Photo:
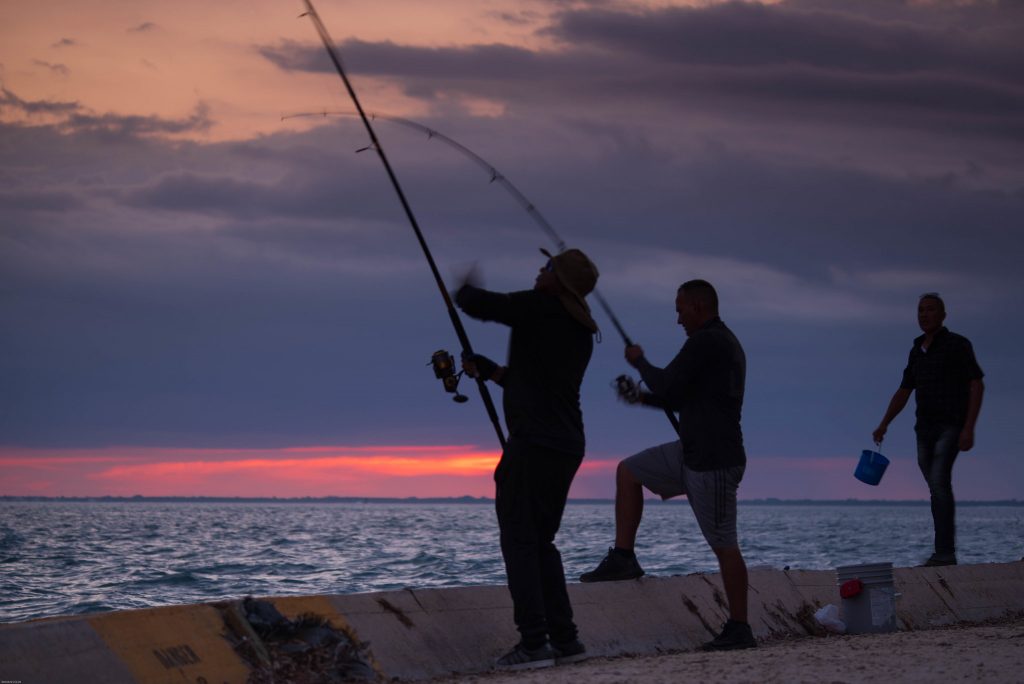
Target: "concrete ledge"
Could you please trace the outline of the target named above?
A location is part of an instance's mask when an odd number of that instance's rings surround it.
[[[922,629],[965,622],[973,622],[1019,614],[1024,610],[1024,561],[1014,563],[953,566],[934,568],[899,568],[894,571],[896,590],[902,594],[897,600],[897,620],[902,630]]]
[[[26,682],[245,682],[252,667],[231,648],[232,635],[219,608],[211,604],[126,611],[0,625],[0,679]],[[483,671],[517,640],[508,593],[504,587],[468,587],[305,597],[267,598],[289,619],[309,612],[328,618],[332,625],[368,645],[374,669],[384,678],[423,679],[451,673]],[[728,616],[718,574],[697,574],[678,577],[649,577],[627,582],[569,585],[582,639],[596,656],[642,655],[691,650],[710,638]],[[1024,615],[1024,562],[936,568],[897,568],[894,573],[899,627],[908,630]],[[758,638],[818,633],[812,612],[826,603],[840,604],[834,571],[788,571],[757,569],[750,572],[750,621]]]

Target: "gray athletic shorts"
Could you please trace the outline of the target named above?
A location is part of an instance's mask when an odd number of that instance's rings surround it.
[[[736,466],[724,469],[708,471],[694,471],[683,464],[682,445],[678,440],[647,449],[625,459],[624,463],[635,478],[646,488],[665,499],[681,495],[686,495],[703,535],[712,548],[738,548],[737,525],[737,489],[745,471],[745,466]]]

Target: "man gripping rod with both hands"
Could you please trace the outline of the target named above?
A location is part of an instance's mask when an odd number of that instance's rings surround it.
[[[688,338],[678,355],[663,369],[649,364],[640,345],[626,346],[625,358],[639,373],[651,392],[622,391],[625,400],[679,412],[679,439],[640,452],[619,462],[616,475],[615,543],[596,569],[579,577],[582,583],[633,579],[644,575],[633,549],[643,510],[643,487],[665,499],[686,495],[702,532],[717,557],[731,616],[720,634],[702,647],[706,650],[731,650],[757,646],[747,619],[747,569],[737,541],[737,490],[744,473],[746,461],[740,422],[745,383],[746,356],[738,340],[719,317],[717,293],[709,282],[693,279],[678,287],[675,310]]]

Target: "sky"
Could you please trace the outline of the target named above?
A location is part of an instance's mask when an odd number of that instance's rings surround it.
[[[1024,371],[1020,359],[1024,186],[1024,6],[1021,2],[789,0],[773,3],[532,0],[318,1],[318,6],[366,111],[416,120],[466,145],[516,186],[570,246],[582,248],[600,268],[599,290],[653,363],[664,366],[686,340],[674,313],[674,291],[685,279],[706,278],[719,288],[722,317],[745,347],[749,367],[742,425],[749,462],[740,498],[927,499],[916,461],[912,404],[895,420],[880,450],[893,461],[878,488],[862,484],[851,475],[900,378],[914,336],[918,295],[937,290],[946,299],[949,329],[969,337],[987,377],[975,448],[959,456],[953,481],[960,500],[1024,499]],[[0,5],[0,495],[361,496],[490,496],[499,446],[473,383],[462,383],[470,402],[452,403],[427,365],[435,349],[459,350],[444,303],[388,180],[351,105],[300,1],[55,1]],[[379,117],[373,124],[449,287],[475,264],[491,290],[529,289],[551,242],[514,197],[469,158],[437,139]],[[602,331],[581,392],[588,447],[571,497],[612,497],[616,461],[674,436],[663,414],[617,402],[611,383],[625,372],[621,340],[605,314],[591,302]],[[474,349],[503,361],[508,330],[463,318]]]

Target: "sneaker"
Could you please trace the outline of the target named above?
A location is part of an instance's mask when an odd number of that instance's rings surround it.
[[[556,651],[546,642],[540,647],[533,649],[526,649],[521,641],[510,651],[495,662],[495,668],[506,670],[522,670],[555,666]]]
[[[702,645],[702,650],[707,651],[732,650],[757,647],[757,644],[749,624],[729,619],[724,625],[722,631],[716,638]]]
[[[941,554],[935,553],[924,562],[923,567],[931,567],[957,565],[957,560],[955,554]]]
[[[579,662],[588,658],[584,644],[576,638],[569,642],[552,644],[552,647],[555,653],[555,665],[563,665]]]
[[[583,574],[578,578],[583,583],[610,581],[618,581],[639,578],[645,574],[634,555],[628,556],[614,548],[609,548],[608,553],[595,570]]]

